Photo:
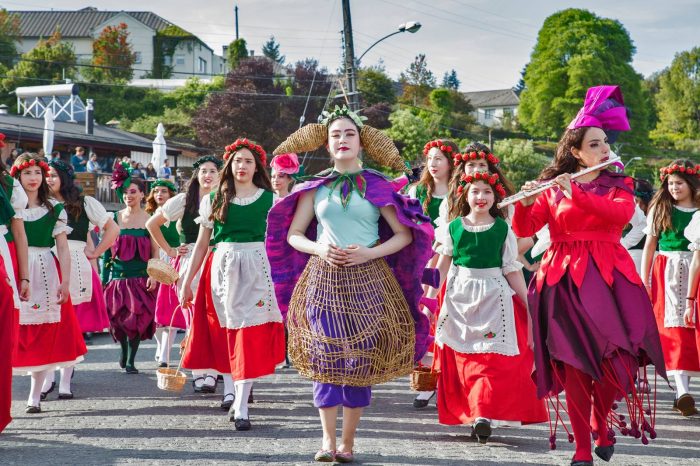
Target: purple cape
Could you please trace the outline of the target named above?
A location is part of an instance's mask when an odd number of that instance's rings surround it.
[[[403,291],[415,324],[415,360],[422,358],[431,342],[429,319],[419,310],[419,303],[422,295],[421,280],[425,266],[433,254],[432,247],[434,232],[428,216],[424,215],[418,201],[401,195],[395,192],[389,180],[379,173],[371,170],[363,170],[363,175],[367,183],[365,198],[377,207],[394,206],[399,222],[412,230],[413,242],[400,251],[385,258]],[[316,188],[335,179],[337,174],[326,177],[317,177],[300,185],[289,195],[273,206],[268,215],[267,226],[266,247],[278,302],[281,308],[286,308],[289,304],[294,288],[310,256],[291,247],[287,242],[287,235],[293,219],[299,197],[302,193]],[[379,224],[380,241],[386,242],[394,233],[385,220],[380,215]],[[316,241],[317,220],[313,219],[305,234],[311,241]]]

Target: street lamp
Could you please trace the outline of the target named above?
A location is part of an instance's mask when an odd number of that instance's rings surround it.
[[[643,160],[642,157],[636,156],[638,157],[634,157],[629,160],[628,161],[628,162],[624,164],[624,167],[627,168],[630,164],[631,166],[632,162],[639,160]]]
[[[414,33],[418,31],[422,26],[420,22],[414,21],[410,21],[399,25],[398,30],[391,33],[379,39],[375,42],[367,49],[360,56],[356,61],[355,66],[358,67],[362,59],[372,48],[382,41],[394,35],[399,34],[405,32]]]

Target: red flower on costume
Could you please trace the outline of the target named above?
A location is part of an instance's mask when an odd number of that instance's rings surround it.
[[[298,173],[300,169],[300,165],[297,154],[293,153],[288,153],[284,154],[280,154],[272,158],[270,165],[277,173],[284,173],[290,175]]]

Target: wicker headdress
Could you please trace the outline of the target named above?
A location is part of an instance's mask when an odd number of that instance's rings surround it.
[[[328,126],[336,119],[345,117],[350,119],[360,128],[360,141],[365,153],[378,164],[399,171],[406,171],[407,167],[393,141],[389,137],[379,130],[363,123],[363,118],[350,110],[346,106],[340,107],[336,106],[332,112],[323,112],[321,123],[315,124],[309,124],[296,131],[274,150],[273,155],[293,152],[295,153],[313,151],[326,144],[328,140]]]

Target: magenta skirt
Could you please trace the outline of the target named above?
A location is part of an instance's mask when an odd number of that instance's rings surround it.
[[[184,314],[182,310],[179,306],[179,302],[177,294],[178,289],[176,285],[167,285],[161,284],[158,289],[156,301],[155,314],[155,321],[158,327],[172,327],[182,329],[188,328],[187,322]]]
[[[105,300],[110,323],[110,333],[117,342],[125,337],[132,339],[138,337],[143,340],[152,338],[156,327],[154,318],[156,301],[156,292],[149,292],[146,285],[147,277],[138,277],[111,280],[105,289]]]
[[[100,332],[110,327],[110,323],[107,312],[103,289],[97,272],[93,269],[92,272],[92,297],[90,302],[82,303],[74,306],[75,313],[79,322],[80,326],[82,332]]]

